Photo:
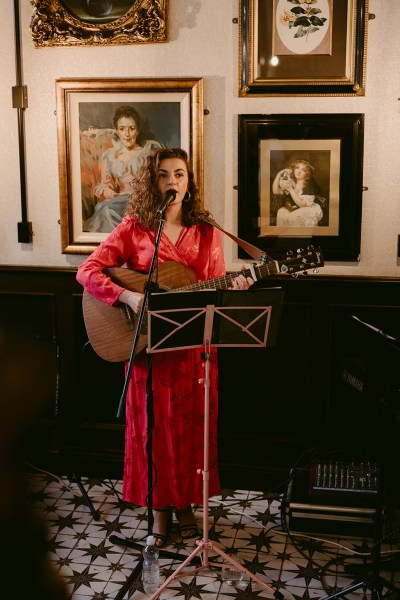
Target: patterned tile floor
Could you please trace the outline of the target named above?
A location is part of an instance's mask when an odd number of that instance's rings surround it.
[[[266,589],[246,574],[237,586],[231,587],[221,580],[222,569],[218,567],[209,568],[174,579],[161,594],[161,599],[172,598],[179,600],[225,600],[233,598],[248,600],[279,597],[288,600],[324,599],[360,581],[361,577],[355,569],[366,561],[370,564],[371,541],[314,537],[305,534],[296,537],[282,529],[279,495],[242,490],[224,490],[222,494],[210,499],[208,515],[209,529],[208,539],[217,547],[239,560],[250,572],[258,575],[273,591]],[[33,471],[30,475],[30,499],[34,509],[47,523],[49,557],[65,580],[71,600],[120,600],[124,598],[145,599],[138,562],[140,549],[126,547],[119,540],[130,540],[140,548],[147,535],[146,509],[126,504],[121,500],[121,481],[82,480],[93,507],[98,513],[99,519],[95,520],[76,483],[66,478],[58,479],[47,473]],[[382,547],[381,575],[389,585],[384,588],[382,598],[400,600],[399,535],[395,532],[395,542],[386,540]],[[184,543],[174,528],[165,550],[184,556],[191,554],[196,546],[194,539]],[[182,562],[163,557],[161,561],[163,579],[172,574]],[[363,600],[371,597],[371,591],[361,587],[343,596],[347,600]],[[384,572],[389,560],[397,559],[397,566]],[[195,507],[200,526],[203,518],[202,507]],[[209,562],[222,559],[211,550],[209,556]],[[185,572],[193,569],[189,564]]]

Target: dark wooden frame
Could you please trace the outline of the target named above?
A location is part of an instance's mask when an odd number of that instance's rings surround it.
[[[365,96],[365,82],[368,10],[368,0],[348,0],[335,4],[335,10],[332,17],[332,50],[324,56],[315,54],[279,56],[279,65],[270,68],[270,62],[273,57],[273,14],[274,0],[240,0],[239,61],[239,95],[243,97],[254,96]],[[349,42],[346,46],[343,42],[347,37]]]
[[[317,114],[257,115],[239,115],[238,122],[239,129],[238,138],[238,236],[279,258],[289,250],[311,244],[321,247],[325,260],[334,261],[359,261],[361,234],[364,120],[364,114]],[[338,235],[326,235],[323,228],[304,229],[304,234],[299,235],[296,227],[294,236],[286,231],[283,236],[279,227],[270,227],[267,235],[260,236],[261,210],[260,143],[264,140],[282,140],[283,144],[294,140],[293,144],[299,140],[307,148],[315,142],[317,150],[321,140],[340,140],[338,186]],[[239,248],[239,257],[249,258],[247,254]]]

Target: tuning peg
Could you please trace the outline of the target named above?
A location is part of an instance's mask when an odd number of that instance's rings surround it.
[[[292,250],[288,250],[286,254],[290,257],[293,256],[293,252]]]
[[[303,253],[304,249],[303,251],[303,248],[299,248],[296,250],[298,251],[296,252],[300,254]]]

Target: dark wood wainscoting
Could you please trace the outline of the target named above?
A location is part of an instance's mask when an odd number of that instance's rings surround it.
[[[369,348],[354,327],[353,315],[398,339],[400,335],[400,279],[331,277],[322,275],[294,278],[284,276],[271,279],[267,284],[284,288],[284,300],[276,347],[263,349],[224,348],[219,350],[220,409],[219,414],[219,453],[222,484],[227,487],[268,490],[286,480],[292,467],[317,452],[345,451],[366,454],[375,451],[380,437],[381,396],[390,396],[390,405],[399,407],[400,369],[392,366],[393,354],[380,339]],[[4,416],[19,425],[27,457],[41,467],[48,467],[54,461],[85,474],[107,477],[122,475],[124,423],[116,417],[124,382],[124,365],[105,362],[96,355],[88,344],[81,310],[81,291],[73,269],[1,267],[0,272],[0,368]],[[375,369],[356,370],[364,352],[376,354]],[[396,407],[390,417],[391,423],[397,419]]]

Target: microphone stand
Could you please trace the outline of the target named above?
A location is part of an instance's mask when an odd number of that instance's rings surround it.
[[[125,405],[127,391],[132,371],[137,346],[149,299],[150,293],[158,291],[159,287],[157,283],[152,280],[158,256],[158,251],[162,233],[165,223],[163,212],[159,221],[155,242],[155,246],[149,271],[147,280],[144,286],[144,299],[138,317],[137,325],[128,366],[126,372],[123,390],[121,396],[117,414],[118,419],[122,417]],[[153,524],[152,499],[152,443],[153,421],[153,401],[151,380],[152,372],[152,357],[149,355],[148,379],[146,388],[147,404],[148,430],[148,440],[147,444],[148,462],[148,529],[150,535]]]
[[[159,216],[159,223],[155,241],[155,246],[149,271],[147,281],[144,286],[144,300],[139,315],[130,357],[127,370],[123,389],[117,413],[117,418],[121,418],[125,403],[126,395],[130,377],[133,367],[133,363],[146,309],[148,304],[148,299],[151,292],[158,291],[159,287],[157,283],[153,282],[152,278],[158,256],[158,251],[162,233],[165,223],[165,212],[169,205],[174,199],[176,195],[176,191],[170,190],[166,192],[160,207],[157,212]]]

